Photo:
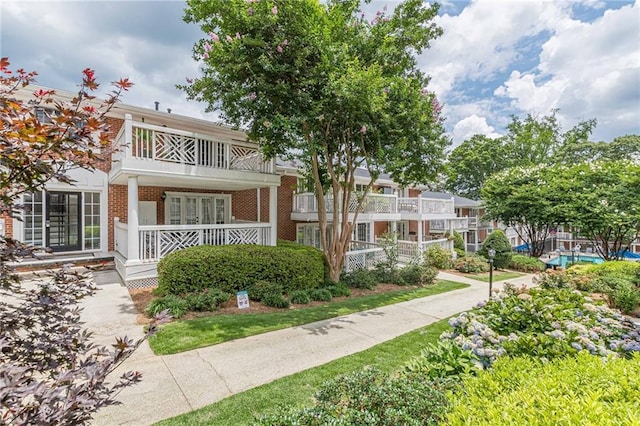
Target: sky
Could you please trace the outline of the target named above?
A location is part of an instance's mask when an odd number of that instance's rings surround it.
[[[558,117],[565,132],[582,121],[596,118],[598,124],[590,140],[605,141],[627,134],[640,134],[640,0],[485,0],[461,1],[443,0],[436,23],[445,31],[418,59],[419,66],[432,77],[429,88],[436,93],[444,107],[445,124],[454,146],[476,134],[498,137],[503,134],[513,115],[523,118],[528,114],[540,117],[558,108]],[[81,70],[93,68],[105,94],[109,87],[108,82],[128,76],[136,85],[123,98],[124,103],[151,108],[157,100],[162,110],[171,108],[173,113],[217,121],[216,113],[205,113],[203,104],[191,101],[175,86],[199,75],[199,65],[192,57],[192,46],[204,35],[197,25],[183,23],[184,1],[158,1],[59,1],[1,0],[0,5],[0,56],[9,58],[13,68],[39,72],[38,84],[61,90],[74,91],[81,80]],[[372,14],[386,6],[392,11],[398,1],[373,0],[365,9]]]

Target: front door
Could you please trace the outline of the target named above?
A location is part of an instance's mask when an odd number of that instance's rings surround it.
[[[77,192],[47,192],[46,225],[46,240],[50,249],[55,252],[81,250],[81,229],[80,225],[81,221],[81,193]]]

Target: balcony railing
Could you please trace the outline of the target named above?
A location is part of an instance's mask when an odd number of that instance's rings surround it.
[[[270,245],[270,223],[236,223],[234,224],[200,225],[145,225],[139,227],[139,245],[140,249],[139,258],[141,262],[156,262],[171,252],[189,247],[201,245],[224,245],[247,244]],[[116,251],[128,259],[127,246],[127,224],[116,222],[115,231]]]
[[[398,211],[402,213],[434,214],[454,214],[454,203],[452,199],[447,200],[437,199],[429,199],[420,197],[414,198],[398,198]]]
[[[468,220],[468,225],[469,229],[479,229],[492,228],[493,226],[492,222],[490,221],[483,220],[482,218],[476,217],[469,217]]]
[[[404,262],[408,262],[414,259],[415,257],[420,256],[433,246],[439,246],[451,251],[453,251],[453,241],[446,238],[424,241],[419,244],[413,241],[399,240],[398,243],[398,255],[400,260]]]
[[[114,160],[119,160],[123,158],[131,158],[220,169],[258,172],[263,173],[273,173],[273,162],[264,160],[256,145],[252,143],[220,140],[212,136],[138,122],[126,119],[116,138],[116,146],[118,150],[114,156]]]
[[[366,195],[360,213],[375,214],[393,214],[401,212],[407,213],[430,214],[454,214],[454,209],[453,200],[430,199],[415,197],[417,198],[399,198],[395,195],[371,193]],[[311,193],[293,194],[293,213],[318,213],[317,201],[315,195]],[[358,203],[358,199],[354,194],[348,204],[349,213],[355,213]],[[328,214],[333,212],[333,197],[328,194],[325,198],[326,210]]]
[[[394,195],[382,194],[367,194],[360,210],[360,213],[371,214],[389,214],[396,213],[396,198]],[[293,194],[293,213],[318,213],[318,207],[315,194],[311,193]],[[358,198],[354,194],[350,199],[348,205],[348,211],[355,214],[358,204]],[[333,197],[329,195],[324,197],[326,209],[327,213],[332,213],[334,208]],[[341,212],[341,205],[339,207]]]
[[[469,229],[468,222],[468,217],[463,218],[447,219],[435,220],[431,220],[429,226],[429,230],[433,232],[444,232],[452,230],[455,231],[465,231]]]

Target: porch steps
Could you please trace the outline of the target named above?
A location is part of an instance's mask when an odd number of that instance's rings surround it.
[[[72,270],[87,268],[99,271],[115,269],[114,256],[108,253],[92,253],[90,254],[83,253],[72,255],[40,254],[33,258],[26,258],[18,262],[11,263],[10,266],[20,277],[26,279],[35,277],[48,270],[56,270],[67,264],[73,264]]]

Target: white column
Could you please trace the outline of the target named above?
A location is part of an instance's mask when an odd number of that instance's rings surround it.
[[[423,235],[423,222],[424,221],[420,220],[418,222],[417,239],[418,249],[421,250],[421,246]]]
[[[277,193],[278,187],[273,187],[273,186],[269,188],[269,221],[271,226],[270,245],[275,246],[277,242],[277,214],[278,210],[277,205]]]
[[[125,114],[124,131],[124,136],[125,148],[124,146],[125,153],[125,157],[130,158],[132,157],[133,126],[132,123],[132,114]],[[121,149],[123,148],[119,147]]]
[[[127,263],[139,261],[139,223],[138,208],[139,210],[138,201],[138,176],[130,176],[128,180],[128,256]]]

